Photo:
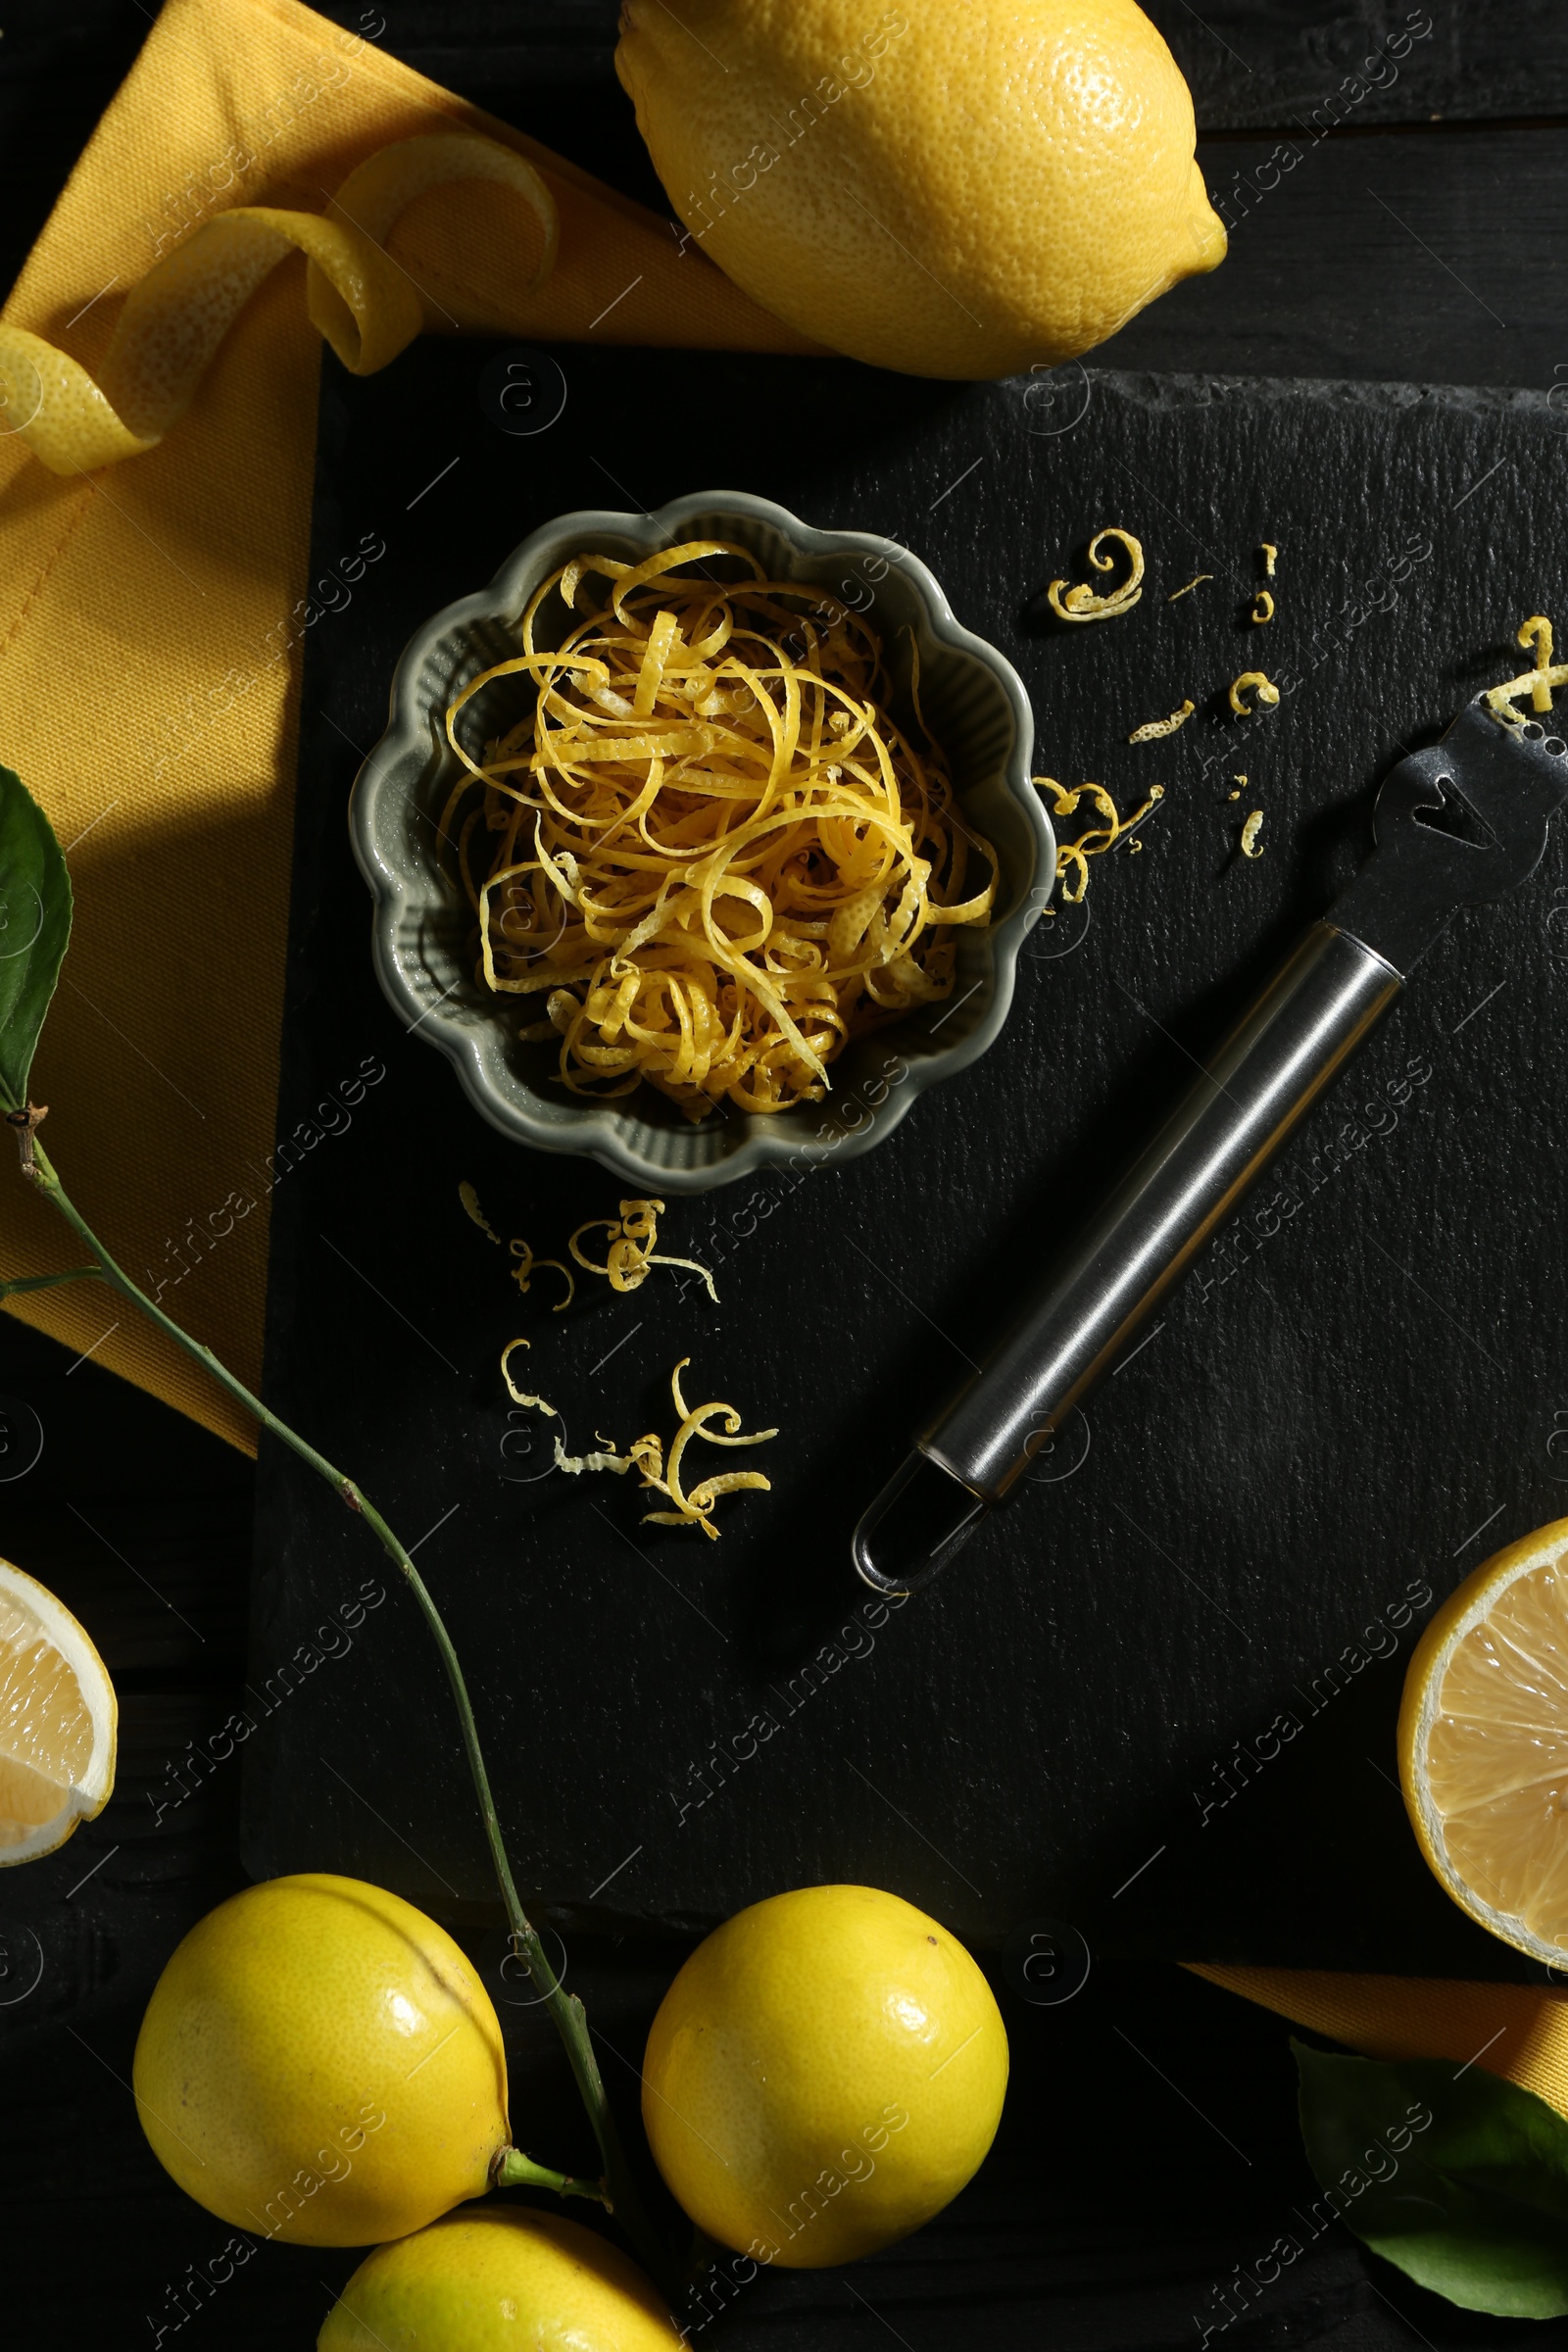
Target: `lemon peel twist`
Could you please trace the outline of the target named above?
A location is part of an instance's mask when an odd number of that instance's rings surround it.
[[[1119,526],[1105,526],[1097,532],[1088,546],[1089,563],[1101,572],[1114,568],[1115,556],[1099,552],[1106,539],[1118,542],[1131,566],[1129,577],[1113,590],[1102,595],[1086,582],[1070,586],[1061,577],[1051,582],[1046,593],[1049,605],[1059,619],[1069,622],[1087,622],[1119,615],[1131,610],[1141,599],[1145,563],[1143,547],[1137,537]]]
[[[1255,714],[1246,700],[1247,689],[1254,689],[1257,704],[1272,706],[1280,702],[1280,691],[1260,670],[1247,670],[1238,676],[1227,691],[1231,710],[1238,717]]]
[[[1101,828],[1092,827],[1072,843],[1058,844],[1055,869],[1063,904],[1076,906],[1084,900],[1089,881],[1088,858],[1106,852],[1133,832],[1164,797],[1164,788],[1156,783],[1143,804],[1127,820],[1122,818],[1110,794],[1099,783],[1089,782],[1071,790],[1048,775],[1033,777],[1034,785],[1054,795],[1054,816],[1072,815],[1087,794],[1105,822]],[[1077,889],[1071,888],[1071,878],[1076,877]],[[1132,841],[1129,850],[1142,846]]]
[[[1163,719],[1147,722],[1137,727],[1127,737],[1130,746],[1170,736],[1180,728],[1194,712],[1195,706],[1191,699],[1185,699],[1179,708]]]
[[[0,321],[0,396],[13,432],[47,469],[61,475],[90,471],[154,449],[184,416],[228,330],[264,279],[293,251],[305,254],[308,316],[349,372],[367,376],[384,368],[443,313],[430,316],[415,283],[383,248],[400,214],[418,196],[449,181],[489,180],[508,188],[529,206],[544,228],[544,253],[527,292],[541,284],[555,267],[561,230],[556,203],[541,174],[519,153],[475,133],[450,132],[411,138],[380,149],[347,176],[323,215],[270,207],[237,207],[215,216],[155,264],[128,295],[96,377],[69,354],[25,329]]]
[[[1540,715],[1553,710],[1552,689],[1568,683],[1568,663],[1553,663],[1553,626],[1548,616],[1534,613],[1519,626],[1516,640],[1524,649],[1535,648],[1535,666],[1488,691],[1485,697],[1488,707],[1508,724],[1521,723],[1518,711],[1512,707],[1518,696],[1530,692],[1533,711]]]

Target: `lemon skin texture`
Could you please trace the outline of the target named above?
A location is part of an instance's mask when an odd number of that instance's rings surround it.
[[[670,2352],[681,2340],[652,2283],[619,2250],[568,2219],[514,2207],[496,2206],[455,2215],[371,2254],[357,2270],[318,2336],[318,2352]]]
[[[191,2197],[235,2227],[293,2244],[355,2246],[402,2236],[487,2188],[491,2160],[508,2142],[506,2059],[494,2005],[461,1950],[439,1926],[394,1893],[350,1878],[310,1874],[268,1881],[237,1893],[197,1924],[173,1952],[151,1997],[136,2045],[132,2079],[141,2122],[159,2161]]]
[[[644,2062],[643,2121],[661,2174],[686,2212],[715,2240],[758,2261],[809,2269],[851,2262],[920,2228],[966,2184],[990,2147],[1002,2111],[1008,2067],[1005,2032],[988,1983],[966,1949],[942,1926],[897,1896],[862,1886],[820,1886],[783,1893],[741,1912],[707,1938],[679,1972],[655,2018]]]
[[[1133,0],[927,0],[883,10],[865,0],[688,0],[675,12],[657,0],[625,0],[615,63],[658,173],[692,241],[757,301],[814,341],[879,367],[937,377],[989,378],[1062,362],[1105,340],[1152,299],[1223,259],[1227,243],[1196,163],[1192,96],[1163,39]]]

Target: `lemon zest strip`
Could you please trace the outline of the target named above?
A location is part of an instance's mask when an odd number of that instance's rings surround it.
[[[1276,576],[1276,568],[1278,550],[1276,546],[1270,543],[1265,542],[1260,544],[1264,561],[1266,576],[1270,578]]]
[[[490,1225],[482,1210],[475,1189],[471,1182],[465,1180],[458,1185],[460,1200],[466,1214],[497,1247],[501,1246],[501,1238]]]
[[[1278,705],[1281,693],[1260,670],[1248,670],[1240,674],[1229,687],[1229,701],[1232,711],[1238,716],[1254,715],[1245,700],[1246,690],[1254,688],[1258,705]]]
[[[1129,734],[1128,743],[1133,745],[1167,737],[1179,729],[1194,712],[1195,705],[1190,699],[1185,699],[1179,709],[1164,719],[1144,723]]]
[[[1213,579],[1214,575],[1200,572],[1168,596],[1166,602],[1173,602],[1190,593],[1200,584]]]
[[[1122,819],[1108,791],[1092,781],[1070,790],[1050,776],[1036,776],[1032,780],[1037,787],[1049,789],[1054,797],[1054,814],[1059,817],[1074,814],[1083,796],[1088,795],[1105,821],[1102,828],[1091,828],[1072,843],[1058,843],[1055,869],[1063,904],[1074,905],[1083,902],[1089,882],[1088,858],[1107,852],[1142,823],[1165,795],[1162,785],[1152,786],[1147,799],[1129,819]],[[1070,877],[1077,877],[1077,889],[1071,888]]]
[[[525,1295],[530,1290],[533,1274],[547,1268],[562,1272],[567,1285],[565,1297],[553,1307],[553,1313],[564,1313],[572,1302],[575,1293],[575,1278],[569,1267],[562,1261],[551,1258],[536,1258],[526,1238],[514,1238],[509,1246],[510,1254],[518,1261],[512,1271],[512,1277],[516,1281],[519,1292]]]
[[[1263,811],[1255,808],[1246,817],[1241,834],[1240,845],[1242,855],[1250,858],[1256,858],[1265,854],[1257,839],[1263,820]]]
[[[1553,710],[1552,689],[1568,683],[1568,663],[1552,663],[1553,632],[1551,620],[1543,614],[1530,615],[1517,631],[1517,643],[1526,648],[1535,647],[1535,667],[1488,691],[1484,699],[1491,710],[1510,724],[1520,723],[1519,714],[1512,707],[1515,699],[1527,690],[1531,693],[1533,710],[1540,715]]]
[[[532,1347],[528,1339],[520,1337],[510,1342],[501,1353],[500,1366],[505,1384],[514,1401],[520,1405],[535,1408],[550,1417],[559,1418],[556,1408],[542,1396],[521,1392],[514,1383],[510,1373],[509,1360],[515,1348]]]
[[[1137,537],[1119,526],[1103,526],[1089,542],[1088,562],[1099,571],[1112,570],[1115,560],[1112,555],[1099,553],[1106,538],[1118,542],[1130,564],[1130,576],[1115,589],[1102,596],[1088,582],[1070,586],[1062,577],[1050,582],[1047,592],[1048,604],[1059,619],[1069,622],[1085,622],[1117,616],[1131,610],[1141,599],[1145,561],[1143,548]]]
[[[1251,609],[1250,617],[1255,623],[1260,624],[1268,622],[1275,616],[1275,600],[1270,592],[1265,589],[1259,591]]]

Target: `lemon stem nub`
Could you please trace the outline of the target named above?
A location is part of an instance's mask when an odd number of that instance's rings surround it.
[[[524,2186],[546,2188],[564,2197],[571,2196],[587,2198],[600,2203],[608,2210],[612,2210],[604,2180],[592,2181],[560,2173],[538,2164],[516,2148],[507,2147],[499,2152],[491,2168],[491,2186],[498,2188]]]

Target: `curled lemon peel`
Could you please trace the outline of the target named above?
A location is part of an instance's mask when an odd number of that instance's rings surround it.
[[[1244,698],[1250,688],[1255,691],[1257,703],[1261,705],[1278,705],[1280,698],[1280,691],[1261,671],[1248,670],[1240,674],[1229,687],[1229,701],[1232,711],[1238,716],[1254,715]]]
[[[701,540],[660,550],[637,564],[592,551],[578,555],[536,588],[517,625],[521,652],[468,681],[447,710],[447,738],[461,767],[440,821],[477,923],[479,977],[491,993],[544,998],[545,1020],[523,1024],[520,1036],[559,1040],[559,1078],[574,1094],[613,1100],[648,1080],[698,1121],[724,1102],[765,1115],[824,1097],[831,1064],[851,1038],[902,1011],[952,994],[956,966],[952,927],[988,921],[998,886],[996,856],[960,817],[947,767],[920,715],[917,664],[910,662],[914,729],[891,716],[893,687],[880,643],[860,614],[812,583],[770,579],[754,554],[728,542]],[[472,754],[457,723],[475,696],[512,677],[525,713]],[[975,852],[988,869],[978,888],[967,873]]]
[[[1275,600],[1270,592],[1265,589],[1259,591],[1250,610],[1250,619],[1257,624],[1267,623],[1275,616]]]
[[[1195,705],[1190,699],[1184,699],[1181,706],[1164,719],[1147,722],[1131,732],[1127,740],[1130,746],[1170,736],[1180,728],[1194,712]]]
[[[531,1343],[524,1337],[513,1339],[502,1351],[500,1366],[503,1378],[509,1394],[516,1404],[537,1409],[549,1417],[560,1418],[556,1408],[543,1396],[522,1392],[514,1383],[509,1368],[511,1356],[517,1348],[531,1348]]]
[[[771,1492],[771,1482],[760,1473],[746,1471],[712,1473],[686,1490],[681,1473],[686,1449],[695,1438],[718,1446],[739,1447],[765,1443],[780,1434],[776,1428],[744,1434],[738,1410],[720,1399],[688,1408],[681,1390],[681,1375],[691,1360],[681,1358],[671,1372],[671,1391],[678,1421],[666,1457],[660,1437],[652,1432],[636,1440],[621,1454],[612,1440],[596,1430],[598,1448],[579,1455],[568,1454],[560,1436],[555,1439],[555,1465],[570,1476],[600,1473],[622,1477],[635,1468],[645,1491],[661,1493],[675,1507],[643,1513],[644,1522],[674,1526],[699,1525],[710,1540],[717,1541],[720,1533],[710,1514],[722,1494],[745,1490]],[[506,1369],[510,1348],[502,1356],[503,1375],[515,1401],[554,1411],[543,1399],[526,1396],[515,1389]]]
[[[683,1396],[680,1376],[691,1360],[680,1358],[671,1374],[672,1399],[680,1421],[660,1477],[644,1474],[644,1485],[662,1491],[675,1505],[674,1510],[644,1512],[644,1522],[664,1525],[699,1524],[710,1540],[717,1540],[719,1532],[709,1515],[719,1494],[746,1489],[771,1492],[771,1482],[759,1472],[715,1473],[688,1492],[683,1489],[680,1472],[685,1449],[694,1437],[721,1446],[745,1446],[763,1443],[779,1435],[776,1428],[741,1435],[741,1415],[730,1405],[717,1399],[689,1409]],[[716,1417],[723,1421],[723,1431],[709,1426]]]
[[[1086,582],[1070,586],[1060,577],[1050,583],[1046,595],[1052,611],[1064,622],[1085,622],[1117,616],[1131,610],[1141,600],[1145,562],[1143,548],[1137,537],[1119,526],[1104,526],[1094,535],[1088,549],[1089,562],[1100,572],[1114,568],[1115,556],[1099,552],[1106,539],[1118,542],[1130,564],[1130,576],[1115,589],[1102,595]]]
[[[1240,839],[1241,854],[1250,858],[1256,858],[1264,854],[1257,838],[1263,822],[1263,810],[1254,808],[1247,817],[1244,823]]]
[[[568,1239],[568,1250],[577,1263],[591,1273],[608,1279],[615,1291],[626,1295],[640,1287],[654,1265],[677,1266],[695,1272],[702,1280],[715,1305],[719,1301],[710,1272],[697,1261],[684,1256],[655,1252],[659,1219],[666,1205],[661,1199],[621,1200],[619,1219],[592,1219],[579,1226]],[[606,1263],[600,1264],[586,1256],[578,1246],[581,1236],[602,1227],[607,1230]]]
[[[1260,551],[1264,559],[1265,575],[1270,578],[1276,576],[1276,571],[1278,549],[1274,544],[1265,542],[1261,544]]]
[[[0,394],[11,429],[47,469],[62,475],[89,471],[153,449],[184,416],[229,328],[258,287],[292,251],[307,256],[306,302],[310,318],[350,373],[367,376],[389,365],[424,327],[450,325],[450,314],[422,297],[410,276],[385,250],[385,241],[405,208],[432,188],[453,181],[489,180],[510,189],[531,209],[543,228],[543,254],[528,292],[551,274],[561,233],[556,201],[537,170],[513,149],[471,132],[444,132],[402,140],[379,150],[348,175],[323,214],[268,207],[237,207],[214,215],[154,265],[127,296],[96,377],[67,353],[24,329],[0,321]]]
[[[1520,713],[1513,708],[1516,699],[1528,691],[1534,713],[1544,714],[1553,710],[1552,689],[1568,683],[1568,663],[1553,663],[1553,626],[1548,616],[1534,613],[1520,625],[1516,641],[1525,649],[1535,648],[1535,666],[1488,691],[1484,699],[1491,710],[1510,724],[1520,723]]]
[[[562,1273],[567,1286],[565,1296],[551,1309],[555,1313],[563,1313],[571,1305],[575,1295],[575,1276],[566,1264],[554,1258],[537,1258],[525,1238],[514,1238],[509,1246],[509,1252],[517,1261],[511,1272],[521,1294],[528,1294],[534,1273],[551,1268]]]
[[[1192,592],[1200,584],[1213,579],[1214,575],[1200,572],[1167,597],[1167,602],[1174,602]]]
[[[464,1180],[458,1185],[460,1201],[471,1221],[497,1246],[501,1247],[501,1238],[489,1223],[479,1202],[475,1188],[470,1181]]]
[[[1087,795],[1104,821],[1101,827],[1092,827],[1072,843],[1058,843],[1055,870],[1063,904],[1074,905],[1083,902],[1089,882],[1088,858],[1103,854],[1131,835],[1164,797],[1164,787],[1153,785],[1144,803],[1130,817],[1123,820],[1110,794],[1100,784],[1089,782],[1069,790],[1049,775],[1033,777],[1034,785],[1054,795],[1054,815],[1058,817],[1074,814],[1081,800]],[[1142,845],[1129,842],[1129,849]]]

